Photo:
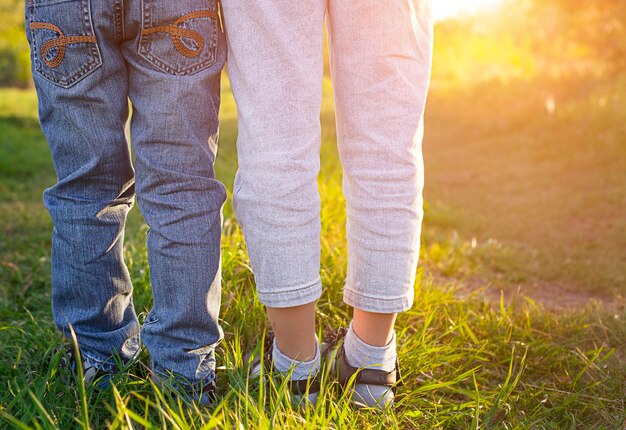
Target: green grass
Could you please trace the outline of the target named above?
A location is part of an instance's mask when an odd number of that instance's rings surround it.
[[[581,300],[595,296],[609,303],[619,303],[626,294],[626,220],[624,213],[626,190],[626,128],[623,118],[626,114],[626,76],[617,76],[610,79],[595,79],[588,77],[562,81],[541,79],[503,84],[492,82],[472,87],[448,88],[434,85],[427,114],[427,132],[424,149],[427,166],[426,198],[438,214],[432,221],[447,231],[456,229],[462,237],[476,238],[486,272],[481,277],[511,292],[521,286],[530,295],[539,299],[555,300],[564,290]],[[503,246],[515,257],[502,259],[502,252],[488,249]],[[551,96],[557,105],[553,114],[547,113],[546,102]]]
[[[36,100],[32,91],[0,90],[0,346],[0,428],[293,428],[598,429],[623,429],[625,422],[626,331],[624,311],[609,312],[598,303],[567,312],[550,311],[525,296],[513,294],[509,301],[487,301],[480,288],[498,281],[496,275],[506,273],[506,286],[522,285],[527,277],[544,273],[541,268],[528,275],[526,248],[519,252],[506,237],[492,236],[489,229],[476,230],[492,241],[473,234],[472,223],[480,216],[470,207],[463,211],[442,192],[431,196],[424,231],[424,243],[414,308],[400,316],[397,330],[404,381],[394,413],[355,412],[329,383],[316,409],[298,411],[289,407],[281,381],[269,378],[264,385],[246,378],[241,357],[255,346],[266,323],[263,307],[256,299],[242,234],[228,205],[225,211],[223,246],[223,302],[222,323],[226,336],[218,355],[220,402],[215,408],[198,410],[187,406],[148,383],[147,354],[124,374],[120,374],[112,389],[101,392],[65,383],[54,349],[62,342],[50,315],[49,251],[51,223],[41,202],[41,191],[56,180],[45,142],[36,122]],[[330,85],[326,81],[323,111],[323,170],[319,181],[323,204],[322,274],[325,290],[318,307],[318,322],[321,330],[349,323],[350,312],[340,299],[346,264],[343,199],[340,188],[341,172],[336,153]],[[151,305],[147,257],[144,243],[146,227],[135,208],[131,214],[127,231],[126,258],[135,287],[135,304],[142,320]],[[236,167],[236,109],[226,84],[222,114],[222,130],[217,175],[230,188]],[[439,129],[453,113],[452,100],[470,104],[467,93],[434,91],[431,100],[429,124],[432,129]],[[456,138],[467,136],[470,119],[457,116]],[[450,143],[454,138],[449,127],[431,131],[430,139],[449,132]],[[482,103],[471,93],[475,105]],[[475,129],[476,139],[485,138]]]

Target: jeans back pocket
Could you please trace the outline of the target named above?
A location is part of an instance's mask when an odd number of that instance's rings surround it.
[[[143,0],[142,7],[142,28],[139,46],[139,54],[159,70],[174,75],[190,75],[206,69],[216,63],[220,28],[218,15],[217,4],[215,0],[188,0],[182,1],[160,0]]]
[[[68,88],[74,85],[102,65],[102,60],[92,22],[90,0],[29,0],[27,4],[27,22],[28,32],[31,45],[33,66],[34,70],[45,79],[61,87]]]

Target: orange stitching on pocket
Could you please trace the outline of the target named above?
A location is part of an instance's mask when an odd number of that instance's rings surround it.
[[[45,42],[41,47],[41,56],[44,63],[51,68],[56,68],[61,64],[64,58],[66,45],[80,43],[97,43],[96,36],[65,36],[61,29],[57,26],[46,22],[30,22],[30,30],[43,29],[50,30],[56,32],[59,36]],[[58,50],[54,57],[50,60],[46,59],[46,56],[49,50],[54,48],[58,48]]]
[[[197,31],[179,27],[183,23],[192,19],[201,18],[217,18],[217,14],[212,11],[205,10],[203,11],[198,11],[187,14],[179,18],[171,25],[159,26],[145,29],[143,33],[146,35],[162,32],[170,34],[174,46],[178,52],[187,57],[192,58],[198,56],[204,47],[204,41],[201,35]],[[197,49],[191,49],[184,45],[181,38],[189,38],[197,43]]]

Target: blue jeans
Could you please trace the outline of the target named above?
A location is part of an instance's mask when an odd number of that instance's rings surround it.
[[[220,76],[226,57],[225,38],[219,21],[216,0],[26,0],[26,21],[34,79],[39,99],[40,124],[51,149],[58,182],[44,192],[44,201],[54,223],[52,246],[52,304],[55,323],[66,336],[74,329],[85,361],[105,370],[112,368],[114,355],[127,360],[137,353],[140,327],[133,305],[131,280],[122,256],[125,221],[136,195],[140,209],[149,227],[147,242],[154,305],[141,330],[142,340],[150,352],[152,369],[159,375],[176,375],[191,385],[210,382],[215,376],[214,348],[224,336],[217,319],[220,305],[220,255],[221,209],[226,197],[225,187],[214,179],[214,164],[217,148]],[[134,152],[134,169],[124,126],[129,116],[129,98],[132,103],[131,135]]]

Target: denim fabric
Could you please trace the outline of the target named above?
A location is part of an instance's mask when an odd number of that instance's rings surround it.
[[[213,165],[217,149],[220,74],[225,61],[226,49],[215,0],[26,0],[26,24],[35,83],[39,99],[39,121],[51,149],[58,182],[44,192],[44,201],[54,223],[52,251],[52,304],[55,323],[67,337],[73,326],[85,361],[104,369],[112,367],[112,355],[128,359],[137,352],[140,327],[133,305],[131,280],[123,259],[124,225],[136,195],[140,209],[149,227],[147,242],[154,305],[141,331],[143,341],[150,352],[153,371],[166,375],[172,373],[193,384],[206,382],[214,377],[214,346],[224,337],[217,320],[220,304],[220,253],[221,209],[226,197],[225,187],[214,179]],[[135,154],[133,166],[124,130],[129,114],[129,98],[132,103],[131,137]]]
[[[320,162],[320,113],[322,92],[324,20],[327,20],[337,123],[338,146],[343,168],[343,190],[347,203],[348,271],[343,300],[349,305],[371,312],[391,313],[407,310],[413,304],[415,275],[419,252],[422,215],[423,162],[421,148],[424,109],[431,71],[433,29],[430,0],[222,0],[229,45],[229,76],[239,111],[238,168],[235,184],[234,203],[237,217],[243,228],[260,300],[269,307],[290,307],[312,302],[320,296],[320,203],[317,184]]]

